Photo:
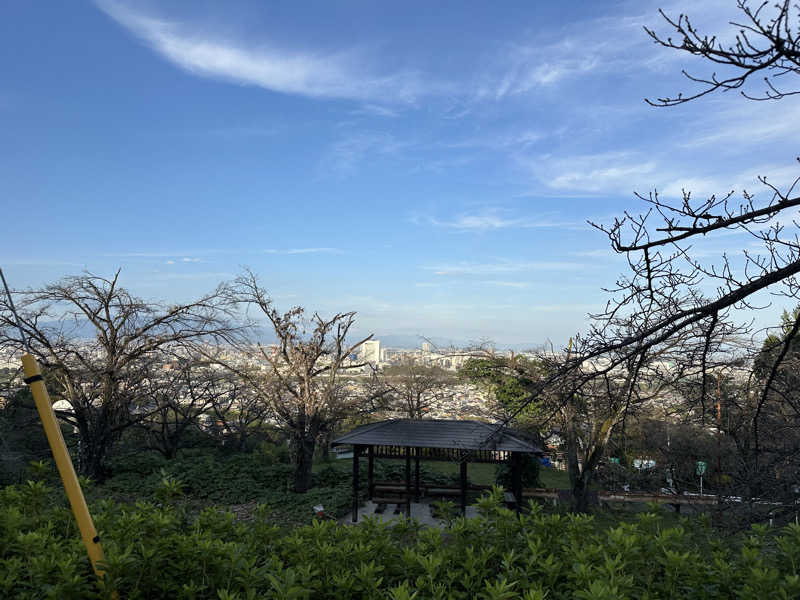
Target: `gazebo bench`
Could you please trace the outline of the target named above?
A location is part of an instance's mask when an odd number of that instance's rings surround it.
[[[404,502],[402,499],[387,497],[375,497],[371,500],[376,504],[401,504]]]
[[[431,496],[460,497],[462,514],[466,512],[468,491],[476,488],[468,484],[467,463],[472,462],[493,463],[510,462],[513,489],[518,492],[514,497],[522,497],[520,457],[524,454],[543,455],[542,451],[502,424],[492,424],[469,420],[393,419],[359,426],[332,442],[332,446],[349,445],[353,447],[353,523],[358,521],[359,493],[359,457],[366,451],[369,494],[381,496],[400,494],[405,498],[406,512],[410,513],[412,489],[415,498],[421,491]],[[423,489],[420,480],[420,460],[436,460],[454,462],[459,465],[460,486],[456,488],[445,486],[431,486]],[[392,482],[382,486],[373,480],[375,458],[400,459],[405,461],[405,475],[403,484],[397,485]],[[412,487],[412,458],[414,462],[414,474]]]
[[[425,496],[453,496],[455,497],[460,496],[461,492],[460,488],[454,487],[425,487],[424,490]]]
[[[393,483],[377,483],[373,484],[372,489],[373,493],[387,492],[394,493],[406,493],[407,490],[405,484]]]

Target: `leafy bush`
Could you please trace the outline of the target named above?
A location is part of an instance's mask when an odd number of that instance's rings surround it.
[[[539,478],[540,470],[540,463],[537,457],[523,453],[520,457],[521,483],[523,488],[532,487],[540,487],[541,483]],[[509,490],[513,489],[512,480],[512,470],[510,465],[504,462],[498,465],[496,477],[497,484],[502,486]]]
[[[375,479],[379,481],[383,480],[390,481],[405,481],[405,465],[403,461],[387,461],[379,460],[375,462],[374,473]],[[426,464],[421,464],[420,469],[420,474],[421,480],[428,484],[441,485],[457,485],[460,480],[458,474],[450,474],[431,469]],[[365,477],[366,475],[366,470],[362,470]],[[413,477],[413,466],[412,464],[412,479]]]
[[[268,505],[260,506],[252,522],[237,522],[232,513],[209,508],[190,518],[175,506],[143,502],[123,506],[107,500],[92,505],[106,555],[104,584],[96,582],[63,496],[40,482],[0,488],[0,598],[110,598],[113,589],[125,600],[171,598],[195,599],[302,598],[426,599],[430,598],[527,600],[715,598],[784,599],[800,597],[800,527],[793,524],[779,531],[756,526],[746,535],[722,539],[702,520],[681,519],[677,526],[666,526],[658,513],[642,513],[636,521],[605,528],[590,516],[546,514],[536,505],[520,517],[501,507],[499,489],[478,502],[479,517],[469,520],[457,517],[447,530],[425,528],[404,519],[392,527],[372,519],[354,528],[327,521],[297,528],[288,534],[270,524]]]
[[[255,500],[267,492],[286,491],[293,471],[291,466],[284,464],[272,464],[265,461],[263,455],[256,453],[240,453],[230,454],[208,449],[188,449],[180,452],[177,458],[167,461],[154,452],[135,455],[117,463],[112,463],[112,476],[108,477],[98,493],[103,496],[111,495],[123,500],[156,497],[165,477],[179,480],[182,484],[181,492],[195,501],[210,503],[231,504],[243,503]]]

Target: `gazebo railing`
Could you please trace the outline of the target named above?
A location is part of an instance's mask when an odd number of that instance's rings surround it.
[[[454,448],[426,448],[415,448],[419,453],[419,459],[424,460],[459,462],[464,459],[474,463],[501,463],[507,461],[510,455],[508,451],[486,450],[465,450]],[[376,446],[372,447],[375,458],[405,459],[406,455],[405,446]]]

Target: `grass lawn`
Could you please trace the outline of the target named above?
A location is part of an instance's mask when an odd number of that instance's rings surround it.
[[[495,481],[495,475],[496,465],[484,463],[469,463],[468,468],[468,478],[473,483],[483,485],[492,485]],[[420,463],[423,469],[448,475],[457,479],[460,474],[459,464],[455,462],[439,461],[424,461]],[[350,469],[351,459],[341,459],[328,463],[316,462],[313,468],[315,472],[326,464],[333,464],[335,468],[345,471]],[[402,469],[406,463],[403,459],[375,459],[376,466],[380,464],[391,465]],[[360,462],[367,463],[363,456]],[[412,479],[414,467],[412,461]],[[424,472],[422,477],[424,481]]]
[[[548,488],[567,489],[571,488],[568,471],[553,469],[555,468],[541,468],[539,477],[543,487]]]
[[[480,485],[491,485],[495,483],[496,465],[487,463],[469,463],[468,468],[468,478],[472,483]],[[548,488],[569,489],[570,485],[568,472],[544,467],[540,471],[540,479],[543,487]],[[457,478],[460,472],[458,463],[442,461],[422,461],[422,465],[431,471],[439,472]],[[404,459],[379,459],[375,461],[400,466],[404,465]],[[347,470],[352,462],[348,459],[334,461],[338,469],[340,464],[349,465],[342,470]],[[314,470],[321,468],[324,463],[315,463]],[[413,463],[412,465],[412,478],[413,476]]]
[[[467,468],[468,478],[470,482],[480,485],[491,485],[495,483],[496,464],[487,463],[470,463]],[[460,467],[458,463],[452,462],[429,461],[425,463],[430,469],[457,477],[460,476]]]

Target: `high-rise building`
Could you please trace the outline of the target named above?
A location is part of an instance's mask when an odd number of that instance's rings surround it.
[[[360,353],[360,359],[364,361],[377,364],[381,361],[381,349],[379,340],[370,340],[361,344]]]
[[[423,342],[421,346],[422,351],[425,353],[429,353],[432,351],[432,347],[431,343],[427,342]]]

